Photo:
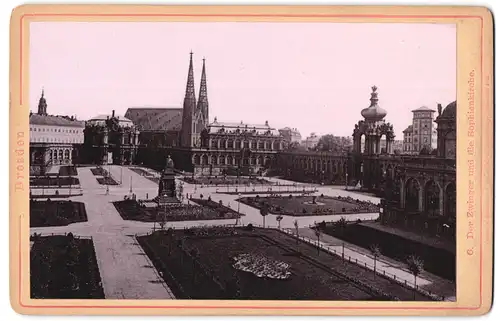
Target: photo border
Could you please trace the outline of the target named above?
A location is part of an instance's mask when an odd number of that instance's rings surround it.
[[[477,7],[411,6],[158,6],[136,5],[24,5],[14,9],[11,20],[10,119],[10,244],[11,304],[17,313],[30,314],[110,314],[229,315],[479,315],[490,311],[492,298],[493,172],[493,93],[491,87],[493,68],[492,14],[485,8]],[[28,190],[29,180],[29,151],[28,122],[29,106],[27,95],[28,90],[29,24],[36,21],[160,21],[193,22],[275,21],[279,22],[426,23],[454,23],[457,27],[457,101],[459,106],[469,105],[467,93],[468,80],[473,70],[476,95],[473,99],[473,110],[475,114],[475,127],[472,137],[464,130],[457,132],[457,178],[462,184],[457,184],[457,196],[468,196],[472,191],[476,206],[470,219],[465,218],[466,197],[457,197],[457,212],[461,213],[457,221],[457,274],[457,302],[384,302],[350,301],[266,301],[146,300],[38,300],[29,298],[29,248]],[[457,126],[464,129],[468,126],[467,114],[457,112]],[[472,223],[476,237],[472,241],[465,237]],[[470,156],[466,148],[472,139],[476,151]],[[466,167],[470,160],[474,165],[473,175]],[[472,279],[476,278],[478,283],[475,287]]]

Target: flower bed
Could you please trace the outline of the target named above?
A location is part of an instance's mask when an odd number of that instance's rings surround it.
[[[237,212],[231,210],[224,206],[217,209],[204,206],[189,205],[183,204],[179,204],[167,208],[167,215],[165,219],[166,222],[175,221],[216,220],[225,219],[234,219],[238,217]],[[140,205],[136,200],[124,200],[122,201],[112,202],[123,219],[128,220],[132,220],[148,222],[159,222],[162,218],[156,207],[148,207],[145,205]]]
[[[114,178],[108,176],[104,177],[96,178],[99,184],[104,185],[120,185],[119,183],[114,180]]]
[[[84,203],[79,202],[65,201],[58,200],[58,201],[49,200],[45,201],[30,201],[30,227],[62,226],[68,225],[72,223],[88,221]]]
[[[347,197],[309,196],[296,196],[290,194],[267,197],[262,197],[258,196],[252,197],[243,197],[238,200],[245,204],[259,209],[263,207],[268,207],[269,213],[294,216],[340,215],[366,213],[377,213],[379,209],[378,205],[368,202],[357,200]]]
[[[75,238],[70,234],[66,236],[53,236],[45,237],[35,236],[30,239],[34,242],[30,252],[30,288],[31,298],[36,299],[104,299],[104,292],[102,288],[100,275],[95,255],[93,243],[91,239],[83,239]]]

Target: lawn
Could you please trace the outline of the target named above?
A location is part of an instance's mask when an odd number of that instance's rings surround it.
[[[383,276],[375,275],[369,270],[349,262],[344,261],[339,257],[323,251],[318,252],[315,247],[302,241],[298,242],[290,236],[274,230],[221,227],[196,228],[195,229],[158,231],[152,234],[138,237],[139,242],[178,299],[242,299],[265,300],[376,300],[380,301],[397,300],[413,300],[413,291]],[[417,293],[417,300],[431,300]]]
[[[30,186],[32,187],[47,186],[53,187],[72,186],[79,185],[80,183],[78,178],[74,177],[57,177],[46,176],[42,177],[30,177]]]
[[[93,175],[96,176],[107,176],[108,174],[108,172],[101,167],[95,167],[97,168],[92,168],[90,169]]]
[[[180,204],[168,208],[168,213],[166,219],[167,222],[174,221],[187,221],[210,220],[231,219],[235,219],[239,216],[237,212],[223,205],[221,205],[212,201],[196,199],[190,200],[201,205],[194,205]],[[157,214],[156,206],[150,207],[133,200],[114,201],[113,204],[119,213],[124,220],[132,220],[148,222],[161,221],[161,215]]]
[[[99,177],[101,178],[96,178],[99,184],[104,185],[121,185],[112,177]]]
[[[362,213],[375,213],[379,211],[379,206],[370,202],[362,201],[349,197],[309,196],[295,196],[290,194],[286,196],[280,196],[262,197],[258,196],[252,197],[243,197],[238,200],[247,205],[260,209],[264,207],[268,208],[269,213],[294,216],[338,215]]]
[[[78,174],[75,166],[68,166],[64,165],[66,166],[61,166],[59,169],[59,175],[62,176],[77,176]]]
[[[386,232],[371,226],[380,223],[358,224],[348,224],[341,226],[334,224],[329,224],[319,225],[322,232],[356,245],[369,249],[372,244],[378,244],[383,255],[405,263],[408,256],[413,255],[419,256],[423,261],[425,270],[441,277],[451,280],[455,280],[456,276],[456,255],[454,250],[450,250],[429,244],[429,238],[420,240],[411,239],[402,235],[404,232],[399,235],[395,233]]]
[[[88,221],[84,203],[78,202],[58,200],[56,201],[49,200],[45,201],[38,201],[32,200],[30,203],[30,227],[62,226],[68,225],[72,223]]]
[[[43,237],[39,236],[32,236],[31,239],[34,243],[30,252],[30,278],[31,298],[36,299],[104,299],[104,292],[102,288],[100,275],[96,259],[93,243],[91,239],[81,239],[73,237],[71,234],[65,235]]]

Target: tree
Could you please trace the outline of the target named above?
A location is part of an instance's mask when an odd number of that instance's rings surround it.
[[[296,220],[294,221],[294,225],[296,232],[296,237],[297,247],[299,243],[299,232],[298,221]]]
[[[347,222],[345,218],[343,217],[342,216],[339,220],[334,223],[334,227],[336,231],[340,236],[341,240],[343,238],[345,231],[347,227]],[[345,246],[344,242],[342,242],[342,258],[344,261],[344,250]]]
[[[424,262],[418,256],[412,255],[407,258],[407,266],[409,270],[410,270],[414,277],[414,300],[416,299],[417,281],[417,277],[423,270]]]
[[[316,226],[314,229],[314,232],[317,238],[317,244],[318,256],[320,253],[320,239],[321,233],[319,227]]]
[[[352,145],[350,137],[345,137],[335,136],[331,134],[328,134],[321,137],[320,138],[317,145],[316,144],[316,149],[320,151],[325,151],[341,153],[344,152],[349,151]]]
[[[425,146],[420,150],[419,155],[430,155],[432,151],[430,147],[426,145],[427,146]]]
[[[280,225],[281,221],[283,218],[283,216],[282,215],[278,215],[277,217],[276,215],[276,220],[278,223],[278,227],[280,230]]]
[[[377,258],[381,255],[381,251],[379,245],[377,244],[373,244],[370,246],[370,250],[373,256],[374,262],[374,279],[376,275],[376,264]]]
[[[268,206],[269,205],[265,204],[260,208],[260,214],[262,215],[263,219],[263,226],[265,229],[265,216],[267,216],[269,211]]]

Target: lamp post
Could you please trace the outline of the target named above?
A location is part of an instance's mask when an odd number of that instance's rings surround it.
[[[123,172],[123,168],[121,165],[120,170],[120,185],[122,185]]]
[[[133,192],[132,187],[132,176],[130,176],[130,188],[129,192],[132,193]]]
[[[240,216],[240,203],[239,199],[241,198],[241,193],[238,193],[238,197],[237,204],[238,202],[237,208],[237,212],[236,225],[238,225]]]

